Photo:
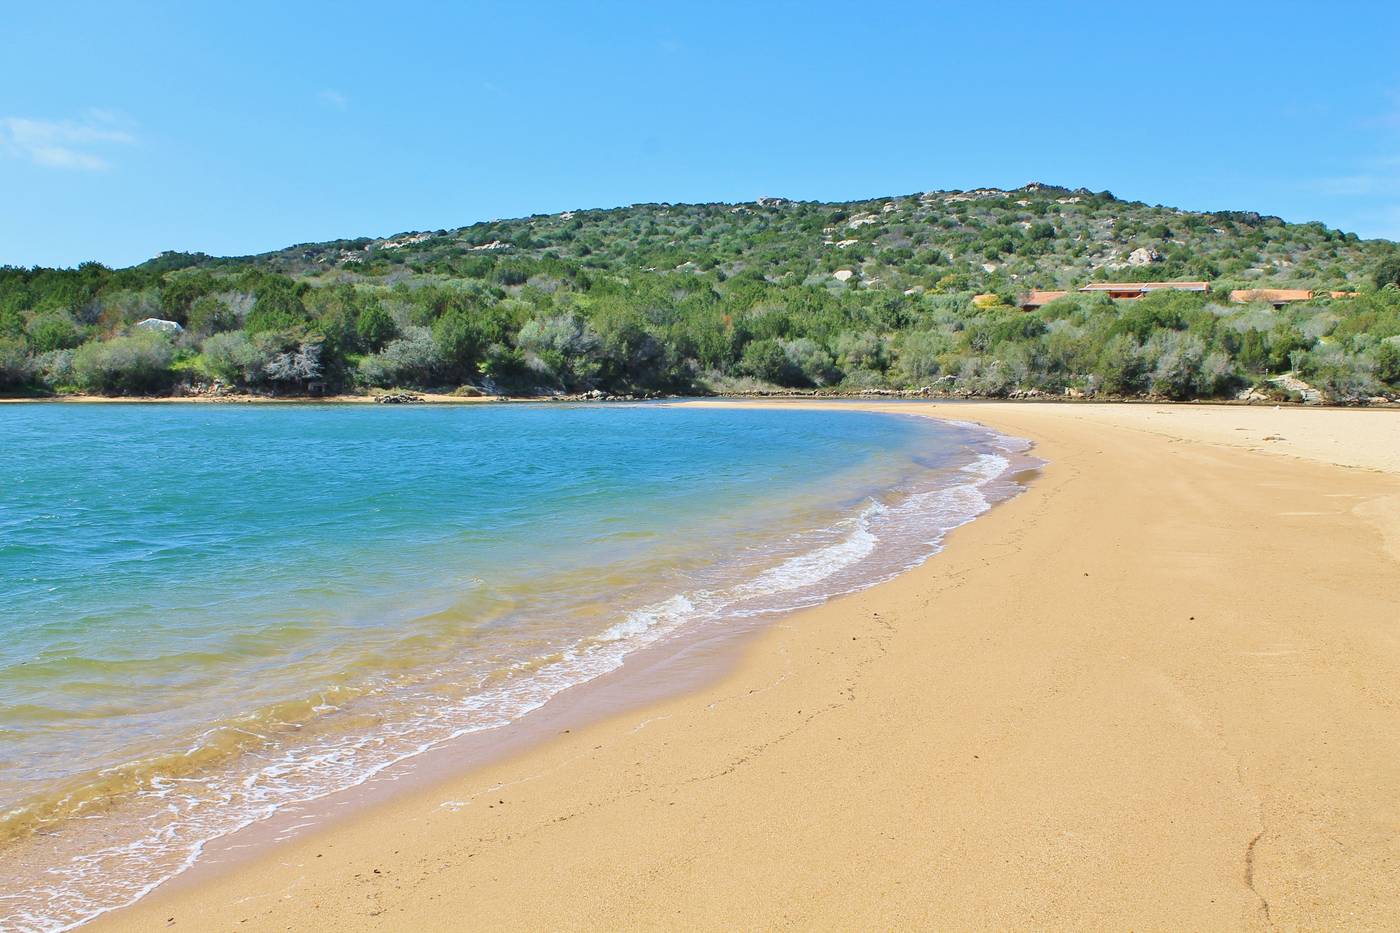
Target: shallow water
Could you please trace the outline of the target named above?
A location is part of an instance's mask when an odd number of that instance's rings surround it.
[[[192,862],[204,844],[285,806],[356,785],[381,770],[453,737],[510,723],[565,688],[614,670],[629,653],[686,632],[804,606],[886,579],[933,554],[945,534],[1014,489],[1003,475],[1021,445],[970,426],[856,412],[732,410],[626,406],[477,406],[421,408],[133,405],[97,407],[7,406],[0,413],[0,929],[58,930],[125,903]]]

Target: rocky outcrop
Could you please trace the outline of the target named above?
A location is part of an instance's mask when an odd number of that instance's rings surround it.
[[[547,401],[558,402],[627,402],[644,401],[678,397],[655,392],[642,391],[616,394],[606,392],[600,389],[594,389],[585,392],[569,393],[547,396]]]
[[[1273,385],[1278,387],[1293,396],[1300,397],[1304,404],[1320,404],[1323,400],[1322,392],[1297,377],[1295,373],[1286,373],[1280,376],[1272,377],[1268,381]]]

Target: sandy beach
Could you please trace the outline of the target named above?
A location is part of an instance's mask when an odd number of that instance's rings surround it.
[[[698,928],[1393,929],[1400,924],[1400,412],[1220,406],[859,403],[859,407],[974,421],[1031,440],[1048,464],[1026,493],[951,534],[946,551],[894,581],[784,618],[751,640],[719,681],[557,736],[513,756],[414,790],[267,850],[218,875],[178,882],[94,924],[97,929],[380,930]]]

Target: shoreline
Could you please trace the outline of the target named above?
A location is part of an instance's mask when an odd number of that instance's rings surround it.
[[[707,396],[659,396],[655,397],[564,395],[551,396],[457,395],[449,393],[405,390],[415,399],[407,405],[436,405],[506,403],[638,403],[667,404],[740,402],[761,405],[811,404],[868,405],[923,403],[927,404],[1108,406],[1178,408],[1220,407],[1237,408],[1360,411],[1400,411],[1400,400],[1362,404],[1209,398],[1176,401],[1149,397],[1076,397],[1047,395],[1000,398],[949,394],[926,394],[913,390],[887,390],[871,393],[848,393],[799,390],[758,393],[742,393]],[[379,395],[355,394],[266,396],[249,394],[209,395],[112,396],[81,394],[42,396],[0,396],[0,404],[55,404],[78,405],[125,404],[280,405],[374,405],[381,396],[405,393],[384,392]]]
[[[96,907],[86,922],[134,903],[155,890],[177,890],[216,877],[305,832],[318,832],[368,808],[380,807],[417,788],[429,786],[530,749],[557,735],[715,683],[734,667],[744,644],[793,608],[776,608],[755,614],[741,613],[718,627],[695,621],[686,629],[628,653],[617,668],[570,685],[540,706],[502,725],[440,739],[361,774],[358,779],[280,804],[274,812],[259,811],[246,815],[226,807],[226,826],[200,839],[187,851],[179,849],[180,863],[167,862],[133,895],[136,900],[121,906]],[[939,496],[928,515],[940,515],[937,535],[903,557],[918,566],[941,552],[945,535],[1023,490],[1042,464],[1027,451],[1028,443],[962,422],[946,422],[960,436],[957,449],[975,459],[962,467],[948,470],[947,481],[912,497],[919,501],[939,490],[969,490],[977,504],[951,506]],[[823,602],[876,585],[906,570],[884,568],[840,585],[851,587],[821,598]],[[918,413],[902,410],[874,413],[878,418],[918,419]],[[13,853],[18,865],[43,866],[22,849]],[[849,416],[871,417],[854,409],[842,408]],[[923,534],[933,535],[935,526],[924,524]],[[989,471],[981,465],[990,456],[994,464]]]
[[[651,917],[645,926],[683,917],[706,925],[729,925],[759,917],[764,925],[839,917],[844,921],[939,923],[984,926],[1045,922],[1163,924],[1168,914],[1143,912],[1143,900],[1119,904],[1117,910],[1094,914],[1088,910],[1101,901],[1071,899],[1058,913],[992,913],[993,902],[973,888],[942,891],[951,901],[926,894],[902,901],[890,877],[910,874],[917,857],[882,855],[877,866],[862,851],[861,884],[882,879],[890,909],[858,896],[836,876],[851,869],[832,844],[848,835],[881,849],[885,846],[871,833],[875,825],[900,835],[901,822],[890,820],[883,800],[940,840],[945,854],[952,842],[927,824],[935,799],[966,797],[972,765],[952,749],[967,750],[969,735],[960,744],[922,748],[927,759],[907,757],[911,735],[882,721],[892,718],[923,731],[948,731],[951,725],[886,678],[871,679],[871,673],[889,667],[899,640],[916,649],[902,655],[941,669],[961,689],[941,709],[975,720],[981,706],[966,703],[971,695],[1004,706],[1011,699],[987,694],[987,686],[950,667],[940,654],[952,644],[954,656],[984,677],[987,658],[979,656],[979,632],[1005,632],[1019,617],[1036,615],[1025,603],[1012,618],[977,618],[986,629],[956,625],[941,616],[921,619],[930,602],[976,601],[970,584],[1006,568],[1030,581],[1054,574],[1043,566],[1016,569],[1015,557],[1038,527],[1062,510],[1064,500],[1084,496],[1085,481],[1104,478],[1096,459],[1126,455],[1111,446],[1133,448],[1141,462],[1144,451],[1171,457],[1247,460],[1255,470],[1288,484],[1293,473],[1319,473],[1336,485],[1366,485],[1365,502],[1376,498],[1372,485],[1393,495],[1395,450],[1373,451],[1350,465],[1389,471],[1385,476],[1336,469],[1304,461],[1325,461],[1337,453],[1298,441],[1263,441],[1252,436],[1182,442],[1178,424],[1078,424],[1103,413],[1066,417],[1066,406],[929,405],[924,412],[953,419],[980,422],[1000,432],[1031,437],[1051,464],[1030,491],[953,533],[943,554],[894,580],[782,618],[744,645],[736,666],[718,682],[602,721],[463,774],[255,856],[227,874],[201,883],[162,889],[134,906],[97,921],[116,929],[150,926],[160,913],[202,923],[236,925],[241,919],[254,929],[285,925],[307,928],[366,928],[385,922],[366,910],[365,891],[378,909],[425,928],[446,928],[464,909],[507,927],[547,923],[569,927],[615,925],[621,917]],[[1230,915],[1245,926],[1257,925],[1259,906],[1253,901],[1273,865],[1261,830],[1248,842],[1247,884],[1242,885],[1236,858],[1218,875],[1203,870],[1223,865],[1195,859],[1196,871],[1176,872],[1230,905]],[[740,902],[756,913],[728,914],[709,887],[679,876],[676,862],[692,864],[700,857],[678,851],[666,840],[647,830],[644,816],[669,825],[676,833],[701,838],[705,879],[739,885]],[[627,859],[614,854],[602,860],[634,881],[640,875],[660,882],[666,896],[650,890],[623,893],[611,875],[601,876],[588,859],[590,837],[626,844]],[[837,778],[857,766],[858,777],[887,791],[873,799],[849,793],[860,781],[831,781],[814,784],[784,768],[772,773],[773,759],[806,761]],[[1186,924],[1221,925],[1223,916],[1198,896],[1177,901],[1160,892],[1158,906]],[[1236,856],[1243,850],[1234,837],[1255,826],[1208,792],[1195,803],[1226,822],[1220,829],[1232,844],[1227,848]],[[1002,890],[1006,878],[997,878],[987,858],[997,846],[973,844],[962,853],[993,875],[980,877],[964,871],[958,877]],[[916,794],[906,785],[893,786],[879,767],[870,772],[870,751],[903,765],[891,770],[907,779],[940,775],[942,788],[914,781]],[[866,692],[882,694],[886,702],[864,711],[876,714],[860,720],[864,728],[830,729],[832,722],[858,715]],[[996,784],[1010,780],[1002,794],[1013,796],[1026,778],[1015,764],[1003,761],[992,772]],[[809,799],[822,802],[810,813],[792,810],[792,801],[778,792],[796,782]],[[1024,857],[1036,847],[1019,836],[1004,838],[1006,820],[992,822],[1000,829],[1001,849]],[[773,845],[799,837],[808,845],[792,844],[802,871],[775,859]],[[1303,460],[1267,457],[1220,446],[1267,443],[1278,451]],[[1022,901],[1057,901],[1053,884],[1022,889]],[[778,915],[773,889],[793,892],[796,916]],[[479,880],[481,870],[492,878],[491,891],[467,882],[455,899],[446,879]],[[508,803],[481,807],[471,802],[510,786]],[[1012,653],[1012,668],[1035,668],[1035,658]],[[1125,710],[1150,718],[1150,711],[1122,696]],[[1087,524],[1112,525],[1116,517],[1082,516]],[[1087,562],[1112,560],[1087,544]],[[289,899],[256,893],[271,884],[268,890],[296,892]],[[529,840],[560,836],[545,852]],[[1294,413],[1258,411],[1269,422]],[[1171,842],[1181,841],[1159,823],[1153,826]],[[1393,598],[1394,563],[1384,565]],[[1092,703],[1080,712],[1092,717],[1104,711]],[[1072,766],[1042,748],[1040,758]],[[1071,632],[1034,631],[1042,640]],[[907,404],[884,406],[899,413],[912,413]],[[1118,780],[1110,786],[1120,792],[1135,785]],[[889,716],[894,707],[923,715]],[[1077,578],[1066,584],[1072,592],[1085,588]],[[572,823],[592,825],[581,838]],[[1216,409],[1221,414],[1251,411],[1238,407]],[[864,813],[867,819],[851,824],[850,812]],[[1048,698],[1074,690],[1070,681]],[[1156,788],[1152,773],[1135,775]],[[1383,737],[1395,724],[1389,719],[1381,724]],[[736,861],[747,866],[747,875],[729,866]],[[532,876],[551,896],[529,886]],[[1106,445],[1103,435],[1130,442]],[[1098,839],[1101,848],[1112,849],[1111,838]],[[930,627],[938,632],[930,646],[926,637]],[[1035,813],[1035,796],[1022,801]],[[560,913],[571,902],[580,913]],[[1063,546],[1053,552],[1057,561],[1064,561]],[[1219,764],[1208,755],[1196,765]],[[919,763],[944,765],[928,772]],[[787,816],[773,826],[773,812]],[[1079,775],[1092,788],[1094,775]],[[844,806],[831,806],[834,792]],[[1093,736],[1075,736],[1093,746]],[[1116,736],[1132,746],[1134,736]],[[1241,761],[1239,783],[1246,783]],[[694,796],[679,789],[694,786]]]

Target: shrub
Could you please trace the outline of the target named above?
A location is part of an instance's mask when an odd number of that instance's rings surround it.
[[[1131,335],[1121,334],[1107,341],[1100,353],[1093,373],[1097,390],[1112,395],[1133,395],[1141,391],[1146,367],[1141,348],[1136,340]]]
[[[608,316],[600,322],[603,362],[600,377],[605,381],[617,385],[654,390],[685,383],[685,372],[677,366],[673,354],[663,341],[645,327],[639,315],[635,317]]]
[[[72,320],[65,314],[52,313],[38,316],[31,320],[28,327],[29,344],[35,353],[44,353],[55,350],[75,348],[82,343],[82,335]]]
[[[940,331],[913,331],[904,334],[898,345],[895,366],[899,379],[906,385],[921,385],[940,375],[942,369],[939,357],[951,351],[951,339]]]
[[[1030,340],[1045,333],[1047,326],[1039,316],[1009,311],[993,311],[971,322],[967,329],[967,342],[975,351],[984,352],[1005,342],[1016,342]]]
[[[74,384],[74,375],[73,362],[75,351],[71,349],[51,350],[34,358],[33,364],[39,379],[52,390]]]
[[[364,357],[359,364],[359,380],[369,386],[424,386],[432,384],[441,377],[444,361],[428,327],[410,325],[403,330],[402,336],[390,342],[381,352]]]
[[[451,377],[460,382],[472,378],[486,345],[485,334],[467,309],[460,307],[451,307],[432,324],[432,335],[447,372]]]
[[[1130,334],[1140,342],[1145,341],[1156,331],[1183,329],[1186,325],[1184,311],[1197,303],[1198,299],[1180,292],[1166,291],[1155,291],[1139,299],[1127,302],[1118,310],[1118,319],[1110,330],[1114,335]]]
[[[1374,354],[1374,371],[1375,377],[1384,383],[1394,386],[1400,385],[1400,345],[1397,345],[1395,338],[1390,338],[1379,345]]]
[[[883,387],[886,383],[885,374],[877,370],[857,368],[845,370],[841,383],[842,387],[853,389],[870,389]]]
[[[783,350],[790,362],[793,370],[800,378],[800,384],[823,386],[834,381],[838,374],[831,354],[813,339],[802,337],[794,340],[782,341]]]
[[[517,336],[516,345],[525,355],[526,363],[545,380],[552,379],[565,389],[574,390],[590,387],[600,367],[601,343],[597,335],[585,321],[571,312],[544,318],[533,318],[522,327]]]
[[[1333,401],[1351,401],[1374,395],[1379,386],[1370,362],[1360,357],[1350,355],[1335,345],[1326,345],[1297,356],[1299,371],[1303,378],[1325,393]]]
[[[212,335],[203,342],[202,349],[205,368],[212,375],[229,384],[245,385],[255,383],[259,378],[269,354],[259,349],[248,335],[240,330]]]
[[[105,342],[90,342],[78,348],[73,357],[73,376],[77,385],[86,391],[104,394],[153,393],[168,390],[173,379],[171,365],[174,355],[173,346],[165,336],[154,332],[117,337]]]
[[[776,338],[767,338],[751,342],[745,347],[738,365],[739,372],[760,380],[782,386],[795,386],[801,383],[801,375],[796,370],[781,342]]]
[[[1400,252],[1383,259],[1377,266],[1373,275],[1373,281],[1378,289],[1390,285],[1400,286]]]
[[[873,370],[884,370],[889,364],[886,345],[878,335],[870,332],[851,332],[847,331],[838,336],[833,347],[837,360],[837,364],[844,370],[864,369]]]
[[[245,321],[245,329],[251,334],[273,331],[288,331],[308,322],[308,314],[300,296],[300,290],[291,280],[271,275],[260,282],[254,290],[255,302]]]
[[[213,288],[214,284],[213,277],[206,272],[196,271],[178,274],[167,280],[161,292],[161,317],[176,321],[186,326],[193,303]]]
[[[1184,399],[1193,397],[1198,392],[1198,379],[1205,354],[1204,342],[1198,336],[1171,331],[1154,334],[1146,347],[1147,358],[1154,360],[1148,380],[1152,392],[1173,399]]]
[[[211,295],[204,295],[191,302],[187,316],[187,328],[194,334],[214,334],[232,330],[240,326],[236,311],[218,297]]]
[[[493,344],[485,350],[480,366],[487,388],[492,391],[516,392],[534,389],[533,375],[526,363],[524,353],[518,349],[500,344]]]
[[[26,343],[22,339],[10,338],[0,338],[0,389],[15,389],[25,387],[31,382],[34,372],[34,364],[30,357]]]
[[[307,340],[274,355],[262,366],[262,376],[266,381],[286,386],[303,386],[308,382],[320,379],[322,372],[321,360],[322,352],[322,343]]]
[[[360,344],[366,350],[376,353],[397,336],[397,327],[392,317],[378,301],[373,301],[360,310],[355,321],[355,331]]]
[[[1018,381],[1012,368],[1003,360],[977,356],[963,358],[959,367],[958,380],[961,386],[977,394],[995,397],[1001,397],[1006,395],[1017,386]]]
[[[1217,350],[1207,354],[1201,366],[1201,373],[1197,383],[1197,388],[1200,395],[1211,397],[1217,397],[1226,395],[1246,384],[1237,367],[1226,353]]]

